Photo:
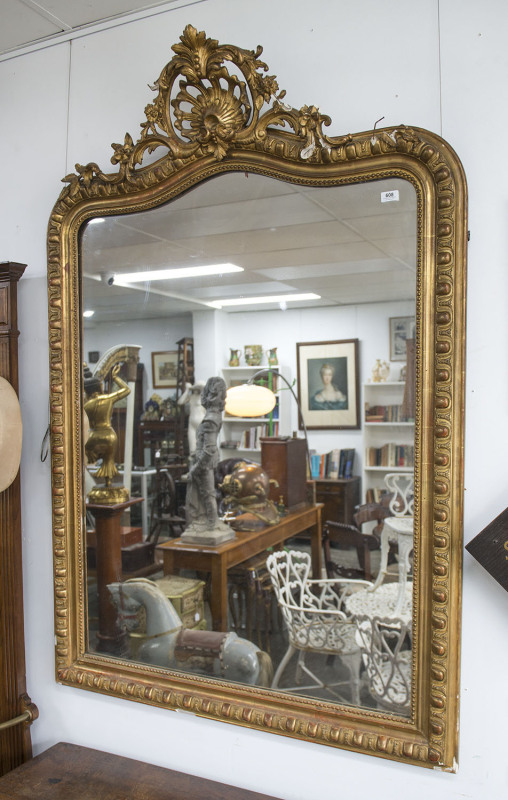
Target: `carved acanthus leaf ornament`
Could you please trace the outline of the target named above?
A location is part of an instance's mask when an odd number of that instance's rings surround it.
[[[154,101],[145,107],[146,122],[141,123],[141,135],[137,142],[126,132],[123,144],[114,143],[111,163],[119,165],[119,172],[112,174],[105,174],[96,163],[76,164],[76,171],[62,179],[70,185],[62,194],[76,195],[82,185],[90,192],[106,193],[115,186],[132,183],[136,187],[150,184],[154,169],[154,164],[141,169],[145,152],[151,153],[162,146],[173,161],[186,161],[209,155],[220,161],[228,155],[232,147],[263,148],[269,125],[272,135],[278,127],[285,144],[285,156],[316,163],[338,162],[356,159],[392,150],[413,151],[422,143],[413,131],[402,126],[390,132],[382,131],[361,141],[351,135],[327,138],[322,129],[332,121],[314,106],[303,106],[299,111],[284,103],[285,91],[280,91],[275,76],[264,74],[269,68],[260,58],[262,47],[249,51],[230,45],[222,45],[188,25],[178,43],[172,48],[176,55],[165,67],[151,89],[158,92]],[[271,137],[265,146],[274,146]],[[287,147],[292,138],[293,146]]]

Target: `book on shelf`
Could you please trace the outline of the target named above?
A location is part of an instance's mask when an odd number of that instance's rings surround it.
[[[401,467],[408,468],[414,466],[414,445],[398,445],[394,443],[387,443],[380,447],[366,447],[365,460],[367,466],[396,467]]]
[[[371,405],[368,403],[365,404],[365,422],[385,422],[394,423],[408,421],[407,415],[403,413],[402,406],[400,405]]]
[[[310,457],[311,463],[311,477],[316,479],[320,477],[320,467],[321,459],[320,454],[312,453]]]
[[[355,449],[334,449],[324,454],[311,453],[311,477],[315,479],[328,479],[351,478],[353,474],[355,453]]]
[[[330,453],[329,466],[327,476],[329,478],[337,479],[339,476],[339,471],[340,449],[333,449]]]
[[[343,477],[346,479],[350,479],[353,475],[353,469],[355,453],[355,449],[349,449],[345,452],[347,453],[345,461],[344,475],[339,477]]]
[[[366,490],[366,503],[381,503],[383,498],[388,492],[385,488],[373,487]]]
[[[268,427],[267,423],[262,425],[255,425],[245,429],[241,433],[239,445],[240,449],[256,450],[260,450],[260,438],[268,435]]]

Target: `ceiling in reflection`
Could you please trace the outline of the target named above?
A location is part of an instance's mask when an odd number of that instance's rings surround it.
[[[94,309],[93,323],[124,319],[154,318],[211,307],[209,303],[220,299],[313,292],[321,296],[319,300],[293,302],[288,307],[345,305],[393,300],[414,299],[416,260],[416,194],[410,183],[395,178],[344,187],[306,187],[291,185],[268,177],[242,173],[223,174],[199,186],[165,206],[142,213],[105,218],[102,222],[87,223],[82,239],[82,264],[85,289],[85,309]],[[108,285],[112,275],[119,281],[123,273],[142,270],[195,266],[231,262],[243,268],[244,272],[138,283],[130,286]],[[275,307],[271,304],[251,305],[224,307],[228,314]],[[381,193],[399,191],[399,201],[382,202]]]

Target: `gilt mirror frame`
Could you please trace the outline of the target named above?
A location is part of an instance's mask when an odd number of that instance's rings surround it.
[[[113,144],[115,173],[104,173],[97,164],[76,165],[76,173],[68,175],[48,224],[48,267],[52,469],[56,641],[56,678],[60,683],[169,709],[184,709],[200,716],[422,766],[455,770],[457,757],[462,547],[466,212],[466,181],[459,159],[445,140],[425,130],[402,126],[334,137],[324,133],[331,120],[311,105],[297,110],[287,105],[276,81],[260,58],[262,48],[251,51],[219,43],[188,25],[155,85],[156,99],[147,106],[137,143],[127,133],[123,144]],[[415,510],[412,693],[411,713],[408,719],[378,711],[312,700],[284,693],[173,672],[86,651],[86,634],[82,413],[82,309],[79,258],[79,231],[88,219],[146,210],[161,205],[204,180],[231,170],[251,172],[307,186],[345,185],[387,177],[403,178],[413,185],[417,194],[418,262],[416,301],[416,339]]]

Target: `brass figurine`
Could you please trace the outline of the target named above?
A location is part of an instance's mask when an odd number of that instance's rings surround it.
[[[84,408],[90,424],[90,432],[85,447],[85,452],[89,463],[95,463],[100,457],[103,461],[96,473],[96,477],[104,480],[104,485],[97,485],[89,492],[87,497],[90,502],[101,504],[115,504],[125,502],[129,499],[129,491],[121,485],[113,485],[112,480],[118,473],[115,462],[117,442],[117,436],[111,424],[111,417],[114,403],[131,393],[128,386],[119,375],[121,364],[116,364],[111,373],[112,379],[119,389],[108,394],[104,392],[102,383],[85,365],[85,375],[84,386],[86,398]]]

